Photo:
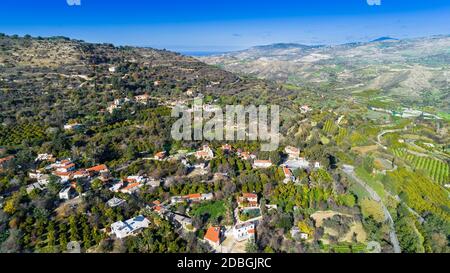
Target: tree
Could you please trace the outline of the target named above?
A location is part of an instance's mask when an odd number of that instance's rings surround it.
[[[250,240],[248,240],[245,246],[245,249],[246,253],[256,253],[258,252],[258,248],[254,240],[252,239]]]
[[[364,217],[366,218],[371,217],[376,221],[381,224],[384,220],[384,213],[382,208],[381,205],[377,202],[373,200],[366,198],[364,198],[361,202],[361,211]]]

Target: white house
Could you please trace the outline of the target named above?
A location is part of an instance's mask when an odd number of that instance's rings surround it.
[[[246,222],[248,223],[239,224],[234,226],[233,230],[233,234],[236,241],[242,241],[254,238],[255,236],[255,224],[252,222]]]
[[[121,239],[127,237],[131,235],[135,235],[145,228],[148,228],[150,222],[148,219],[141,215],[140,215],[125,221],[126,222],[120,221],[116,222],[111,225],[111,232],[115,234],[117,238]]]
[[[300,157],[296,159],[287,160],[283,165],[290,169],[308,169],[311,163],[304,158]]]
[[[64,200],[68,200],[72,199],[75,195],[75,191],[72,186],[68,186],[64,188],[59,192],[59,198]]]
[[[68,124],[64,125],[64,130],[69,130],[67,131],[79,129],[82,125],[78,123],[74,123],[72,124]]]
[[[195,155],[197,159],[201,159],[208,160],[212,159],[214,156],[214,154],[211,148],[207,145],[203,145],[202,149],[196,152]]]
[[[116,197],[113,197],[113,198],[107,201],[107,205],[110,207],[115,207],[119,206],[127,201],[124,200]]]
[[[39,161],[49,161],[54,159],[54,156],[51,154],[43,153],[45,154],[38,154],[35,160],[36,162]]]
[[[122,181],[118,181],[118,182],[113,184],[109,189],[110,191],[114,192],[118,192],[123,186],[124,185]]]
[[[76,170],[75,169],[75,165],[70,159],[67,159],[59,161],[52,165],[52,166],[56,171],[57,172],[63,173]]]

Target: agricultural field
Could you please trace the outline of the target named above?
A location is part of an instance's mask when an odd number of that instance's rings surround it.
[[[429,177],[440,184],[444,184],[449,182],[450,169],[448,164],[442,161],[429,157],[413,155],[414,154],[409,153],[404,149],[394,149],[393,152],[395,156],[404,160],[410,164],[414,169],[424,170]]]
[[[334,134],[335,130],[336,132],[337,127],[338,126],[336,126],[334,121],[330,119],[328,119],[324,124],[323,131],[328,134]]]
[[[24,141],[42,140],[46,137],[45,128],[36,124],[19,124],[21,125],[4,126],[0,126],[0,146],[5,146],[20,145]]]

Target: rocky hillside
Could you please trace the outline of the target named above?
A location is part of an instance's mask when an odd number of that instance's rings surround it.
[[[173,100],[198,94],[237,95],[248,96],[249,92],[242,91],[258,91],[254,93],[268,93],[274,87],[266,81],[242,78],[224,70],[206,64],[196,59],[168,51],[133,47],[118,47],[108,44],[92,44],[63,37],[43,38],[8,36],[0,34],[0,122],[10,124],[18,120],[40,121],[45,120],[51,123],[60,123],[68,119],[95,113],[104,109],[115,99],[134,96],[146,93],[153,97]]]

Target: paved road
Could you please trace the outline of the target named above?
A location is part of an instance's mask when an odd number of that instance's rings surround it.
[[[398,132],[402,131],[406,131],[407,129],[407,127],[404,127],[406,128],[398,129],[385,130],[381,132],[377,135],[377,141],[376,143],[382,147],[382,148],[386,150],[388,148],[382,144],[381,138],[384,134]]]
[[[371,198],[380,203],[384,212],[385,218],[387,220],[388,220],[390,226],[390,230],[389,234],[390,236],[390,240],[393,246],[395,254],[396,253],[401,253],[401,249],[400,246],[395,230],[394,222],[391,215],[382,201],[381,197],[368,185],[363,181],[359,178],[356,175],[353,170],[344,169],[346,170],[342,170],[355,181],[363,187],[368,192],[371,197]]]

